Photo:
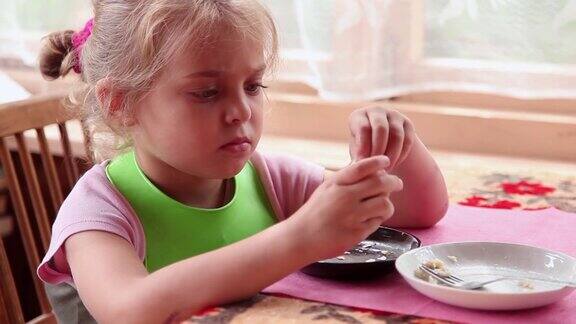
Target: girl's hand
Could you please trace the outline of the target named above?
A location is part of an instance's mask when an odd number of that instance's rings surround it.
[[[393,169],[404,161],[410,152],[416,137],[413,125],[409,119],[397,111],[376,106],[358,109],[352,112],[349,118],[349,126],[351,133],[350,145],[349,148],[352,161],[356,161],[373,156],[384,155],[388,157],[390,161],[389,170]]]
[[[302,248],[302,252],[311,259],[318,260],[336,256],[353,247],[377,229],[380,224],[392,216],[394,208],[389,198],[390,192],[401,191],[403,184],[398,177],[387,174],[384,170],[389,164],[388,158],[381,156],[376,156],[352,164],[340,170],[324,181],[315,191],[307,202],[292,216],[286,221],[287,225],[292,226],[292,232]]]

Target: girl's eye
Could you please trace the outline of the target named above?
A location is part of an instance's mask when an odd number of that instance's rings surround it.
[[[261,89],[264,89],[268,87],[260,83],[254,83],[246,86],[245,89],[247,92],[253,95],[255,95],[259,93]]]
[[[218,90],[214,89],[210,89],[208,90],[204,90],[200,91],[190,92],[191,95],[197,99],[203,100],[212,99],[218,95]]]

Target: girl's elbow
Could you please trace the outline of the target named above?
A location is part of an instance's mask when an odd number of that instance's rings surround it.
[[[421,222],[420,227],[426,228],[431,227],[438,223],[447,213],[449,204],[447,198],[446,201],[441,204],[437,206],[432,206],[436,208],[429,208],[423,215]]]
[[[410,213],[397,218],[398,224],[392,224],[400,227],[413,228],[428,228],[433,226],[439,222],[446,214],[448,210],[448,198],[445,199],[437,200],[426,202],[428,203],[421,202],[416,209],[411,210]]]
[[[144,296],[135,296],[137,297],[122,303],[118,304],[108,315],[106,323],[164,323],[181,322],[185,321],[195,314],[202,310],[210,306],[197,300],[186,306],[179,305],[173,299],[167,298],[160,299],[156,298],[147,298]]]
[[[109,307],[98,314],[94,314],[94,317],[98,323],[144,323],[149,322],[150,318],[146,312],[143,312],[141,308],[134,304],[137,303],[126,304],[118,303],[113,306]]]
[[[98,314],[93,314],[98,323],[164,323],[169,319],[170,315],[161,307],[151,307],[144,296],[122,301],[118,300],[111,302]]]
[[[423,201],[421,211],[421,224],[417,227],[422,227],[424,228],[431,227],[438,223],[447,213],[449,206],[449,199],[447,189],[445,185],[438,189],[439,190],[434,191],[435,194],[429,196]]]

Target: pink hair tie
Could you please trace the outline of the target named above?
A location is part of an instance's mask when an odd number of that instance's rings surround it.
[[[81,56],[82,48],[85,43],[92,33],[93,25],[93,18],[88,20],[82,30],[74,33],[72,36],[72,44],[75,57],[75,63],[73,69],[76,73],[80,74],[82,70],[81,69]]]

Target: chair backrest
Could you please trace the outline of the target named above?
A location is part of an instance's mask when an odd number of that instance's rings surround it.
[[[33,283],[35,295],[31,301],[24,298],[31,298],[19,293],[9,261],[10,250],[6,251],[0,239],[0,322],[16,323],[23,322],[27,318],[21,303],[34,302],[38,303],[41,314],[33,314],[35,318],[34,322],[55,322],[43,285],[36,275],[36,269],[48,248],[51,234],[51,224],[64,198],[79,177],[79,161],[91,162],[87,130],[80,121],[74,120],[63,105],[63,95],[53,95],[0,105],[0,165],[4,171],[11,203],[27,264]],[[72,129],[78,130],[74,135],[72,143],[70,136]],[[83,152],[78,152],[79,143]]]

